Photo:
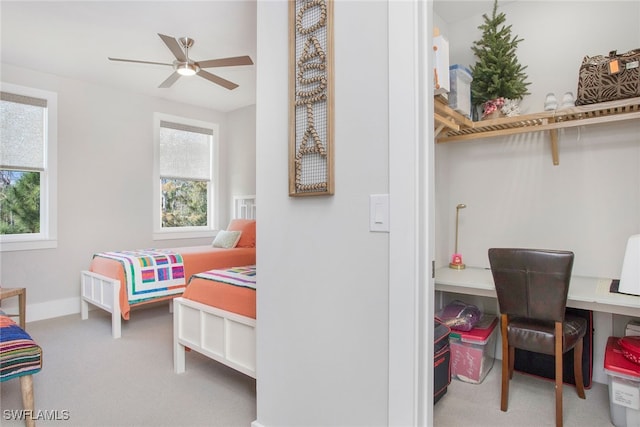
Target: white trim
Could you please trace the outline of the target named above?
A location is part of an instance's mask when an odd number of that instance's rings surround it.
[[[45,249],[52,249],[57,248],[57,240],[35,239],[30,241],[26,240],[21,241],[5,242],[0,242],[0,252],[9,251],[34,250]]]
[[[39,89],[7,83],[0,82],[0,91],[8,92],[47,100],[47,113],[46,128],[47,140],[45,146],[45,168],[41,174],[40,193],[41,218],[40,223],[40,233],[25,235],[0,235],[0,252],[9,251],[57,248],[57,149],[58,115],[57,93]]]
[[[430,212],[433,182],[430,178],[433,172],[431,166],[433,149],[430,137],[429,124],[425,122],[428,92],[425,87],[428,83],[428,54],[431,50],[425,48],[430,28],[427,18],[432,2],[410,1],[389,1],[389,170],[390,206],[389,313],[389,363],[388,426],[425,426],[433,424],[433,320],[433,297],[428,296],[434,287],[431,277],[432,241],[433,220]]]
[[[50,319],[69,315],[78,314],[80,311],[80,297],[73,297],[69,298],[60,299],[39,303],[27,304],[26,309],[26,322],[30,322]],[[3,308],[9,308],[14,307],[8,302],[11,300],[7,300],[5,305],[5,301],[3,301]]]
[[[153,240],[164,240],[179,239],[202,238],[209,238],[213,239],[216,235],[218,230],[198,230],[190,231],[182,229],[178,229],[176,230],[170,230],[159,232],[153,234]]]
[[[219,202],[220,160],[219,139],[220,133],[218,124],[161,113],[154,113],[153,121],[154,149],[152,187],[153,195],[152,199],[153,231],[153,240],[160,240],[209,237],[214,236],[219,224],[220,209]],[[172,229],[162,229],[161,224],[161,211],[159,207],[161,203],[161,193],[158,187],[160,179],[159,164],[159,134],[161,120],[209,129],[213,130],[212,141],[212,151],[211,180],[208,186],[208,216],[209,222],[208,226]]]
[[[419,266],[419,313],[418,322],[422,326],[417,339],[422,363],[418,375],[419,398],[418,413],[418,426],[433,426],[434,362],[434,341],[435,261],[435,155],[433,94],[433,58],[432,53],[433,15],[433,1],[418,3],[418,48],[421,53],[417,64],[418,86],[416,91],[419,95],[418,103],[419,130],[418,145],[420,162],[418,168],[419,191],[418,196],[421,244],[418,253],[418,260],[422,260]]]

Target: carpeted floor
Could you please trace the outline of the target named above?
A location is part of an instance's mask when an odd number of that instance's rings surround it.
[[[173,372],[172,349],[172,317],[166,304],[132,311],[131,320],[123,322],[122,339],[112,340],[110,316],[100,310],[92,310],[88,320],[81,321],[79,314],[26,324],[27,330],[42,347],[44,354],[44,369],[34,376],[36,411],[40,411],[41,419],[36,422],[38,426],[72,427],[164,426],[248,427],[256,417],[256,381],[194,352],[187,353],[187,372],[179,375]],[[478,385],[453,380],[446,395],[434,406],[434,425],[439,427],[554,426],[554,383],[516,373],[512,381],[508,413],[500,412],[500,360],[496,362],[486,379]],[[564,426],[610,427],[608,390],[606,385],[594,383],[585,400],[579,399],[573,387],[564,386]],[[18,379],[0,383],[1,392],[2,426],[23,426],[22,421],[11,420],[8,411],[22,409]]]
[[[173,372],[172,337],[172,316],[166,303],[153,307],[134,310],[129,321],[123,322],[122,339],[111,339],[111,323],[108,314],[100,310],[92,310],[88,320],[82,321],[79,314],[49,320],[27,323],[27,330],[43,349],[44,368],[34,376],[35,405],[43,419],[37,421],[37,426],[77,427],[104,426],[170,426],[247,427],[256,419],[255,380],[193,352],[187,354],[186,373],[178,375]],[[19,379],[1,382],[1,426],[24,426],[23,422],[12,420],[7,411],[22,409]]]
[[[510,384],[508,412],[500,411],[501,369],[501,360],[496,360],[493,367],[481,384],[472,384],[453,379],[447,392],[434,407],[434,425],[440,427],[490,427],[505,426],[532,427],[555,426],[555,394],[553,382],[515,372]],[[609,415],[609,406],[608,385],[593,382],[590,390],[585,390],[586,400],[579,399],[574,386],[563,385],[564,427],[612,427]]]

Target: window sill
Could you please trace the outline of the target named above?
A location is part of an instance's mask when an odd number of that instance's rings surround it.
[[[201,231],[167,231],[157,232],[157,231],[153,233],[153,240],[171,240],[180,239],[203,238],[213,238],[217,235],[217,230],[205,230]]]
[[[35,241],[22,241],[4,242],[0,242],[0,252],[18,251],[27,250],[53,249],[57,248],[57,240],[39,240]]]

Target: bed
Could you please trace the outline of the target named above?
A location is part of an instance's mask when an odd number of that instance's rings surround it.
[[[174,339],[173,343],[174,361],[174,372],[179,373],[185,372],[185,354],[187,347],[251,377],[256,378],[255,346],[256,306],[256,265],[247,266],[213,270],[194,275],[191,279],[183,295],[174,300]]]
[[[234,200],[233,219],[226,231],[241,231],[236,247],[215,247],[211,245],[175,248],[126,251],[105,252],[94,254],[88,270],[81,271],[81,318],[88,319],[89,304],[111,313],[112,333],[113,338],[121,338],[121,319],[128,320],[132,308],[143,305],[163,301],[169,301],[170,312],[173,310],[173,300],[182,294],[190,277],[197,273],[213,269],[255,264],[255,217],[256,211],[255,196],[235,196]],[[222,235],[221,231],[216,238]]]

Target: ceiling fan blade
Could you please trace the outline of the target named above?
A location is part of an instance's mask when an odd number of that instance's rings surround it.
[[[208,80],[226,88],[232,90],[238,87],[238,85],[232,82],[215,75],[203,70],[199,70],[196,74]]]
[[[188,61],[183,50],[177,40],[173,37],[157,33],[171,51],[178,61],[183,62]]]
[[[168,88],[174,84],[181,76],[178,72],[174,72],[162,83],[159,86],[159,88]]]
[[[135,60],[108,57],[109,60],[114,61],[126,62],[137,63],[147,64],[160,65],[164,65],[173,66],[173,64],[169,63],[164,63],[147,61]]]
[[[198,65],[202,68],[223,67],[230,66],[251,65],[254,63],[249,56],[241,56],[237,57],[233,57],[217,59],[201,61],[198,61]]]

